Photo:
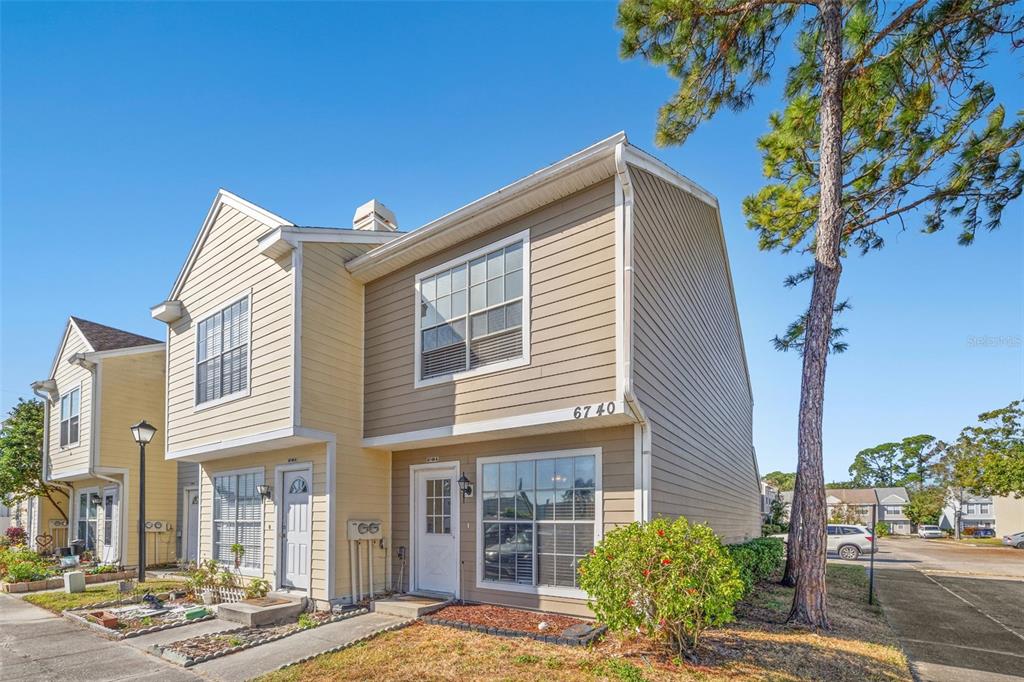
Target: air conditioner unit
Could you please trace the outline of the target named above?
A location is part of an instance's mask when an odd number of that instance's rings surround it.
[[[347,525],[348,533],[348,540],[360,541],[361,540],[376,540],[383,539],[383,522],[380,520],[349,520]]]
[[[166,532],[172,529],[172,525],[169,521],[155,520],[147,520],[144,525],[146,532],[154,532],[152,533]]]

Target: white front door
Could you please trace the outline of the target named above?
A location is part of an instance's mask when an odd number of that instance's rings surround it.
[[[184,488],[184,500],[186,513],[185,520],[185,527],[182,550],[185,561],[194,562],[198,560],[199,503],[198,488]]]
[[[311,471],[307,469],[284,471],[282,478],[282,535],[282,586],[303,589],[309,589],[309,562],[311,538]]]
[[[413,468],[413,506],[412,510],[414,534],[413,551],[414,569],[412,591],[456,595],[458,584],[458,545],[459,537],[458,514],[458,464]]]
[[[104,488],[102,501],[103,531],[101,556],[103,563],[111,563],[118,562],[120,558],[118,550],[118,539],[120,532],[119,488],[114,486]]]

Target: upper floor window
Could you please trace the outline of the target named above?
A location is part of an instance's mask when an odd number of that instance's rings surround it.
[[[885,505],[884,508],[884,512],[886,515],[893,516],[902,514],[902,507],[897,505]]]
[[[60,404],[60,445],[64,447],[78,442],[79,438],[80,406],[80,389],[76,388],[61,397]]]
[[[416,366],[416,383],[456,378],[461,374],[483,368],[494,371],[528,361],[529,292],[528,232],[524,232],[421,274],[417,277],[418,311],[416,319],[417,347]]]
[[[249,370],[249,297],[247,295],[201,320],[197,325],[196,378],[196,406],[245,392],[248,388]]]

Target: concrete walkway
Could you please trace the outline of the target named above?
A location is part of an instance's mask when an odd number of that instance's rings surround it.
[[[25,680],[74,680],[78,682],[136,680],[166,681],[197,680],[195,674],[118,642],[106,639],[87,629],[14,597],[0,593],[0,678],[6,682]]]
[[[321,626],[266,644],[196,665],[188,669],[209,679],[227,682],[240,682],[277,669],[283,665],[341,647],[390,627],[397,626],[406,621],[399,617],[383,614],[370,613]]]

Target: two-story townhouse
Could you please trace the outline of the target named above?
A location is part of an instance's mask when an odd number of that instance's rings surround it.
[[[300,227],[228,193],[220,192],[168,300],[152,310],[168,324],[168,458],[201,462],[199,554],[228,562],[234,541],[246,545],[243,566],[280,588],[302,590],[320,603],[352,600],[373,586],[570,612],[586,612],[585,596],[576,585],[576,563],[610,527],[663,514],[707,522],[728,542],[759,535],[759,481],[751,440],[751,391],[717,203],[706,191],[632,145],[619,133],[406,234],[397,234],[394,216],[375,201],[359,209],[353,229]],[[348,544],[349,521],[380,519],[384,537],[372,543]]]
[[[888,527],[891,534],[898,535],[906,535],[912,532],[912,525],[904,512],[904,508],[909,502],[909,494],[904,486],[883,488],[875,488],[874,493],[877,499],[877,520],[885,523]]]
[[[34,391],[45,402],[43,464],[47,480],[64,486],[69,496],[67,540],[54,530],[55,513],[44,514],[47,505],[37,504],[39,511],[31,522],[30,537],[51,536],[51,545],[77,541],[103,562],[129,566],[138,565],[138,512],[139,450],[129,428],[143,418],[162,428],[164,408],[164,344],[157,340],[72,316],[67,322],[47,378],[31,384]],[[172,561],[176,558],[175,524],[177,512],[175,493],[176,466],[163,458],[163,435],[159,429],[146,455],[146,497],[147,547],[146,566]]]
[[[773,505],[782,499],[780,489],[761,479],[760,483],[761,491],[761,505],[760,509],[763,522],[767,522],[772,513]]]

